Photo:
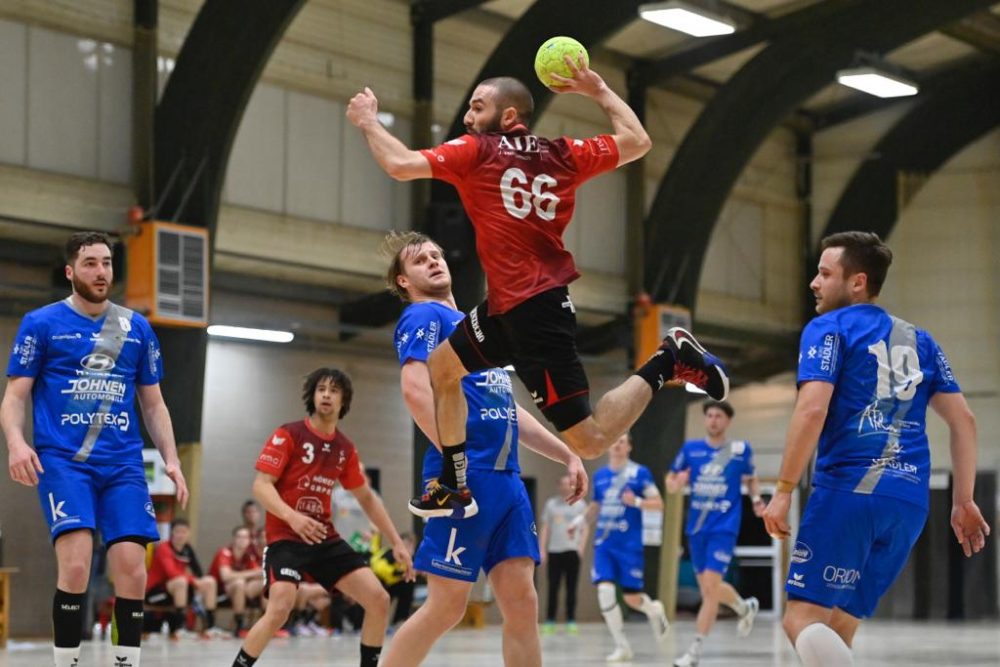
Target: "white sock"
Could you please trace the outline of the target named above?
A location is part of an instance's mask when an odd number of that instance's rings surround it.
[[[801,631],[795,643],[795,649],[805,667],[849,667],[854,665],[851,650],[839,635],[827,625],[820,623],[813,623]]]
[[[55,667],[77,667],[79,664],[79,659],[81,648],[78,646],[74,648],[66,648],[54,647],[54,661]]]
[[[601,612],[617,647],[630,648],[624,632],[624,626],[622,613],[617,601],[614,584],[601,582],[598,586],[598,599]]]
[[[696,634],[694,639],[688,650],[688,652],[694,655],[700,655],[702,649],[702,645],[705,638],[705,636],[701,634]]]
[[[140,663],[140,647],[122,646],[112,646],[112,656],[111,667],[139,667]]]
[[[744,616],[748,610],[748,606],[744,598],[740,598],[738,595],[735,603],[723,603],[731,609],[740,617]]]
[[[654,605],[654,601],[646,594],[642,592],[641,599],[640,610],[649,618],[651,618],[654,611],[657,611]]]

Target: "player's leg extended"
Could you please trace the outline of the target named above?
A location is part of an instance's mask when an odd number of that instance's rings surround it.
[[[382,667],[416,667],[423,663],[435,642],[463,618],[473,583],[439,576],[434,574],[428,574],[428,593],[426,602],[404,622],[395,634],[382,661]]]
[[[467,371],[448,340],[434,350],[428,359],[428,368],[434,396],[436,422],[441,446],[445,448],[462,444],[466,439],[467,406],[461,382]]]
[[[70,667],[78,664],[82,634],[83,603],[89,581],[92,552],[92,534],[90,530],[82,529],[60,534],[54,544],[57,562],[57,585],[53,601],[54,655],[56,667]]]
[[[289,617],[295,602],[297,585],[288,581],[275,581],[268,587],[268,602],[265,612],[251,628],[243,642],[241,650],[232,667],[247,667],[253,664],[262,653],[277,630],[281,628]]]
[[[351,571],[336,582],[338,589],[358,602],[365,611],[361,632],[361,667],[377,667],[388,621],[390,601],[388,594],[370,568],[365,567]]]
[[[832,609],[801,600],[788,600],[782,623],[784,629],[805,667],[841,667],[853,665],[851,649],[831,626],[833,615]]]
[[[631,427],[646,408],[653,395],[649,386],[639,376],[631,376],[624,382],[601,397],[594,409],[594,414],[560,432],[564,440],[583,459],[594,459],[603,455],[617,439]]]
[[[533,580],[535,562],[529,557],[505,559],[490,570],[489,576],[503,620],[503,646],[504,664],[508,667],[540,667],[542,663],[540,642],[537,622],[538,602]]]
[[[624,601],[631,607],[645,614],[656,642],[661,648],[665,649],[669,630],[669,623],[662,603],[649,597],[646,593],[638,591],[626,591],[623,596]]]
[[[112,618],[112,630],[111,637],[116,658],[125,658],[120,662],[138,667],[140,663],[140,648],[144,617],[143,602],[146,580],[146,548],[144,544],[124,539],[110,543],[107,551],[108,567],[115,591],[115,600]]]

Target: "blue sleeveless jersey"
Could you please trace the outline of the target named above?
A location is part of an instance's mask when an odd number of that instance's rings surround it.
[[[928,504],[930,458],[926,428],[926,413],[929,399],[937,392],[952,393],[960,391],[946,357],[931,335],[871,304],[858,304],[831,311],[812,320],[802,332],[797,382],[822,381],[835,386],[819,443],[814,482],[816,486],[899,498],[926,508]]]
[[[510,377],[504,369],[492,368],[467,375],[462,382],[468,406],[468,417],[466,427],[466,453],[469,469],[520,472],[517,450],[518,436],[516,410]],[[464,317],[463,313],[438,302],[421,302],[408,305],[396,326],[395,340],[398,357],[402,366],[411,360],[425,362],[440,342],[447,339]],[[438,477],[441,472],[441,455],[435,447],[429,447],[424,458],[424,478]]]
[[[716,448],[703,439],[685,442],[670,469],[675,473],[689,469],[691,489],[690,506],[685,531],[689,535],[701,533],[720,532],[739,534],[742,508],[741,495],[742,476],[754,474],[753,452],[749,444],[743,441],[727,442]]]
[[[627,551],[642,550],[642,510],[622,503],[621,497],[625,489],[630,489],[638,498],[644,498],[646,489],[655,483],[649,468],[630,460],[622,468],[615,470],[608,466],[602,467],[592,475],[593,500],[600,504],[594,538],[595,547]]]
[[[110,302],[104,314],[94,318],[76,310],[67,299],[28,313],[22,320],[8,364],[7,376],[34,377],[32,393],[33,407],[34,446],[38,452],[55,453],[78,460],[104,464],[141,461],[142,440],[134,406],[136,386],[158,384],[163,374],[159,343],[149,323],[139,314]]]

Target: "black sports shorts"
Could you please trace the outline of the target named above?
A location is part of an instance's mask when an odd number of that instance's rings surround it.
[[[548,290],[530,298],[503,314],[490,316],[486,302],[480,303],[459,325],[448,339],[467,371],[471,373],[489,368],[512,365],[545,417],[560,431],[564,431],[586,419],[592,412],[589,400],[589,384],[576,347],[576,324],[575,309],[570,299],[567,288],[563,286]]]

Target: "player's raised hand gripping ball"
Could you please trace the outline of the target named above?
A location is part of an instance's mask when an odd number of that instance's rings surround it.
[[[559,87],[559,83],[551,77],[552,73],[567,78],[572,78],[573,74],[565,60],[565,56],[569,56],[573,62],[577,62],[579,57],[582,56],[584,64],[589,67],[589,56],[584,46],[575,39],[565,36],[557,36],[549,39],[541,45],[536,54],[534,66],[539,80],[547,87]]]

